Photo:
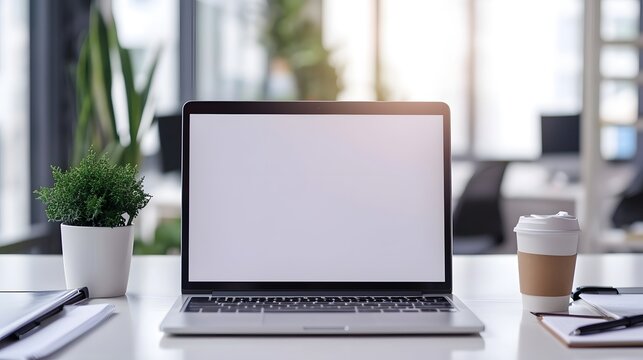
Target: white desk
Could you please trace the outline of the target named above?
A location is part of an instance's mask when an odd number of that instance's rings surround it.
[[[134,257],[127,297],[91,301],[96,303],[107,302],[117,305],[117,314],[52,357],[56,359],[251,359],[421,359],[609,359],[640,359],[643,355],[642,348],[581,349],[569,350],[541,327],[531,315],[523,314],[518,289],[516,255],[490,255],[485,256],[457,256],[454,260],[454,292],[485,322],[486,330],[479,336],[390,336],[264,337],[255,336],[185,337],[168,337],[158,330],[159,323],[178,295],[180,286],[179,257],[171,256]],[[42,290],[63,288],[65,284],[61,256],[0,255],[0,290]],[[643,255],[625,254],[579,256],[575,284],[643,286]]]

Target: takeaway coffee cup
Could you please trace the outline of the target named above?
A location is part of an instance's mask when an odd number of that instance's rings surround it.
[[[580,230],[577,218],[561,211],[554,215],[539,215],[521,216],[514,230],[517,236],[517,243],[520,285],[520,290],[522,295],[523,309],[530,311],[567,311],[569,303],[569,299],[573,281]]]

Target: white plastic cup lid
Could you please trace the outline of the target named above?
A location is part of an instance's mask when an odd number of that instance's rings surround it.
[[[580,231],[579,223],[577,218],[563,211],[559,211],[556,215],[537,215],[521,216],[514,230],[516,232],[573,232]]]

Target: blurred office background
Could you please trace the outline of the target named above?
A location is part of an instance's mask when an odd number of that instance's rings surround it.
[[[157,51],[161,52],[151,91],[155,120],[142,141],[142,166],[147,191],[155,195],[138,221],[136,253],[174,253],[178,252],[180,200],[178,115],[185,100],[263,100],[267,99],[444,101],[452,107],[453,184],[455,251],[461,253],[515,252],[515,238],[511,229],[521,214],[550,213],[563,209],[579,216],[584,229],[582,252],[643,251],[643,195],[643,180],[636,175],[643,170],[641,46],[641,0],[177,0],[114,0],[96,2],[116,23],[121,44],[132,51],[134,70],[142,73]],[[33,189],[51,184],[50,165],[69,166],[76,115],[73,71],[89,24],[90,0],[0,0],[0,252],[53,253],[61,251],[58,225],[47,223],[40,203],[34,200]]]

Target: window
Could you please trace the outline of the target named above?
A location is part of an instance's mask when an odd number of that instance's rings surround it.
[[[469,14],[466,0],[430,0],[403,1],[387,0],[382,2],[382,18],[381,22],[382,42],[381,47],[383,82],[389,93],[390,100],[443,101],[450,105],[452,126],[452,150],[454,154],[461,154],[468,150],[467,139],[469,108],[468,96],[469,58]]]
[[[29,187],[29,95],[28,91],[29,77],[29,26],[28,1],[18,0],[0,0],[0,245],[4,242],[12,240],[27,233],[30,225],[30,218],[29,206],[31,194]]]
[[[160,51],[160,57],[154,80],[153,89],[156,113],[175,113],[180,108],[178,90],[178,60],[179,19],[178,15],[179,7],[178,0],[139,1],[135,0],[113,0],[113,7],[114,17],[122,46],[133,51],[133,64],[135,68],[135,73],[141,73],[141,69],[146,69],[155,51]]]
[[[330,63],[327,49],[322,46],[322,1],[255,0],[227,1],[198,0],[196,4],[196,94],[198,99],[217,100],[335,100],[339,88],[335,79],[336,69]]]
[[[340,100],[374,100],[376,96],[375,92],[374,31],[375,27],[373,1],[369,0],[354,0],[350,1],[334,0],[324,0],[323,5],[323,20],[324,42],[333,52],[332,61],[340,68],[344,89],[339,96]]]
[[[160,58],[156,70],[151,92],[152,108],[155,114],[174,114],[179,113],[181,105],[179,101],[179,4],[178,0],[139,1],[135,0],[114,0],[113,5],[113,14],[122,46],[132,50],[134,73],[141,74],[146,72],[154,55],[158,50]],[[159,147],[156,127],[153,127],[146,135],[141,145],[143,154],[149,155],[157,152]],[[126,110],[124,106],[120,111],[122,117],[126,117]],[[116,89],[122,90],[122,86],[116,85]],[[115,81],[123,81],[116,78]]]
[[[221,1],[197,0],[196,5],[196,94],[198,99],[207,100],[256,100],[268,97],[264,92],[263,85],[267,71],[267,54],[261,42],[265,18],[266,2],[261,0]],[[292,85],[286,80],[273,86],[274,90],[286,97],[292,92]],[[272,97],[280,97],[276,94]]]
[[[540,137],[539,118],[542,113],[578,113],[581,109],[582,43],[582,19],[583,1],[577,0],[516,2],[511,0],[455,1],[380,0],[380,51],[382,76],[388,100],[445,101],[450,105],[452,113],[452,147],[454,155],[470,154],[484,158],[534,159],[540,155]],[[333,58],[342,70],[345,88],[340,98],[347,100],[374,100],[374,61],[375,1],[354,1],[326,0],[323,7],[325,40],[335,52]]]
[[[601,153],[605,159],[630,159],[636,154],[637,132],[636,127],[640,117],[639,92],[640,71],[639,58],[639,34],[640,0],[602,0],[601,5],[601,24],[600,33],[602,44],[600,58],[600,81],[599,119],[601,126]]]
[[[475,1],[476,25],[475,91],[476,95],[475,121],[476,153],[479,157],[532,159],[540,156],[540,114],[573,114],[581,112],[582,82],[582,27],[583,3],[579,0],[516,1],[506,0]]]

